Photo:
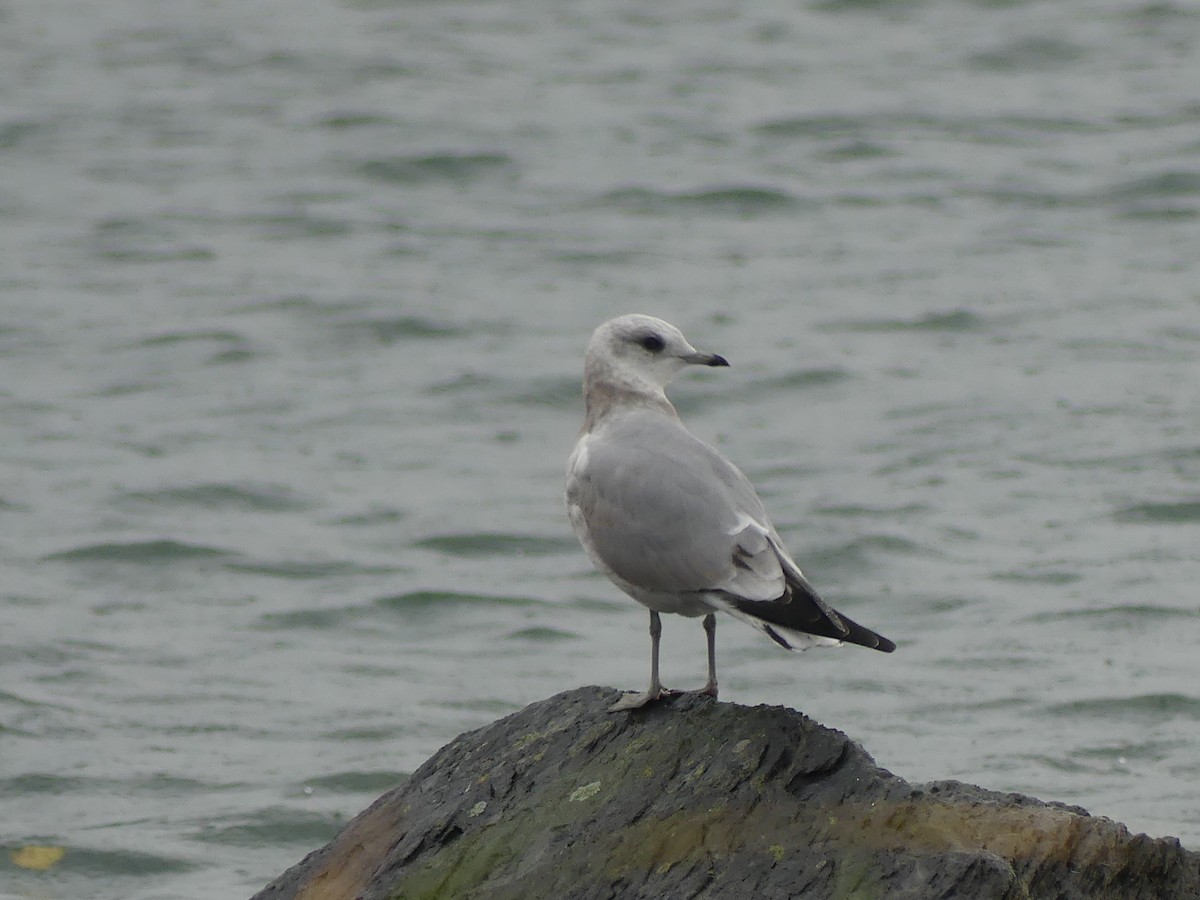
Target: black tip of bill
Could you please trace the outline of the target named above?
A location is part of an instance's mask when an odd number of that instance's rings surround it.
[[[712,354],[706,358],[705,364],[711,367],[729,367],[729,363],[723,356]]]

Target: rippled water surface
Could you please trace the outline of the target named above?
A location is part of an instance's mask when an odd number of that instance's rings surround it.
[[[952,777],[1064,801],[1200,847],[1200,407],[1200,16],[1194,3],[1112,0],[641,4],[358,1],[58,4],[16,0],[0,7],[0,473],[0,804],[0,896],[202,899],[250,895],[454,736],[564,688],[590,683],[642,687],[648,662],[644,612],[592,571],[561,511],[562,468],[582,416],[578,385],[583,344],[599,320],[630,310],[663,315],[734,365],[681,377],[673,393],[687,422],[748,472],[802,565],[832,603],[898,642],[893,656],[847,648],[790,656],[732,620],[718,634],[724,698],[793,706],[861,740],[882,765],[911,780]],[[702,683],[704,638],[696,621],[667,621],[663,677],[675,687]]]

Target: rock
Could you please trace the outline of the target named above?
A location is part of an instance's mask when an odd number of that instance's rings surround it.
[[[1184,849],[1176,839],[1131,835],[1123,825],[1072,807],[949,781],[914,786],[880,768],[858,744],[795,711],[779,707],[745,707],[687,694],[634,713],[607,713],[615,691],[590,686],[557,695],[452,741],[398,786],[350,822],[334,840],[284,873],[255,897],[311,900],[460,898],[584,900],[618,898],[975,898],[1055,898],[1059,900],[1167,900],[1200,897],[1200,854]]]

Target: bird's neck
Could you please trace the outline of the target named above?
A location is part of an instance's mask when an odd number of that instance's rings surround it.
[[[586,414],[583,430],[591,431],[605,419],[619,402],[623,410],[635,405],[657,410],[678,419],[677,412],[666,396],[662,386],[636,376],[607,372],[602,378],[591,371],[585,371],[584,395]]]

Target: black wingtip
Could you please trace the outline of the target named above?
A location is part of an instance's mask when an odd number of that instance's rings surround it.
[[[877,645],[873,648],[882,652],[889,653],[893,652],[896,648],[896,645],[890,640],[880,635],[876,634],[878,641]]]
[[[767,625],[820,637],[825,637],[887,653],[893,652],[897,646],[891,640],[863,626],[824,603],[804,579],[790,579],[788,591],[776,602],[752,601],[741,598],[731,598],[735,607],[741,612],[749,615]],[[766,628],[768,636],[785,647],[789,646],[772,628]]]

